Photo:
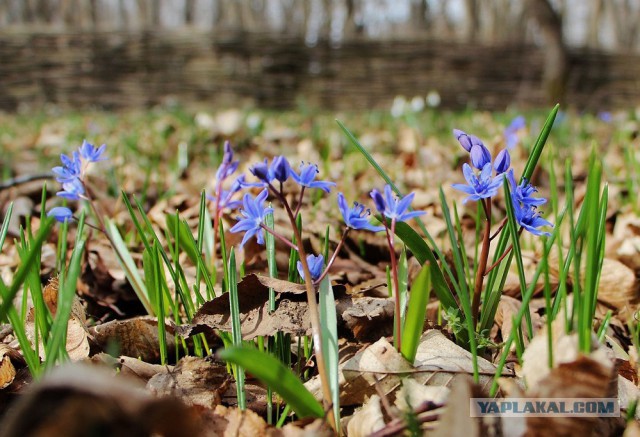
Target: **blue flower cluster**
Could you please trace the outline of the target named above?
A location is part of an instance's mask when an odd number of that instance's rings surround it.
[[[520,226],[535,235],[551,235],[537,228],[554,225],[541,217],[537,207],[547,202],[545,198],[532,197],[538,190],[524,178],[520,184],[516,183],[513,169],[510,169],[511,160],[508,150],[510,145],[509,140],[512,144],[514,139],[508,140],[507,148],[500,151],[492,163],[490,152],[480,139],[473,135],[468,134],[455,128],[453,134],[462,146],[469,154],[472,166],[481,171],[476,173],[468,163],[463,164],[463,174],[468,184],[452,184],[454,188],[469,195],[462,202],[475,201],[492,198],[496,195],[503,183],[503,179],[506,173],[511,187],[511,195],[515,216]],[[516,118],[511,124],[509,128],[513,133],[524,127],[524,118]]]
[[[84,179],[87,170],[90,164],[108,159],[103,155],[107,145],[96,147],[89,143],[85,140],[81,146],[69,156],[62,154],[61,157],[62,166],[57,166],[52,169],[57,181],[61,184],[62,190],[56,193],[58,197],[74,200],[86,199]],[[47,216],[53,216],[58,222],[65,222],[73,217],[73,213],[68,207],[53,207],[47,214]]]
[[[232,175],[237,169],[239,165],[239,160],[233,161],[233,151],[229,141],[225,141],[224,148],[223,160],[216,173],[216,177],[214,189],[214,195],[208,195],[207,198],[216,204],[216,209],[215,213],[220,216],[225,208],[230,209],[235,209],[243,203],[239,200],[234,200],[233,196],[241,190],[245,182],[245,175],[240,175],[235,179],[228,190],[222,189],[224,181]]]

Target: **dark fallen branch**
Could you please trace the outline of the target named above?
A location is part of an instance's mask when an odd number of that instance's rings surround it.
[[[36,174],[24,175],[13,178],[8,179],[4,181],[0,182],[0,191],[30,182],[38,180],[53,179],[54,176],[50,173],[42,173]]]

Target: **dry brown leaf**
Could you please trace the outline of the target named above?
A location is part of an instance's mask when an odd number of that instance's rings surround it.
[[[346,325],[352,332],[355,339],[362,342],[373,341],[381,337],[385,337],[392,334],[394,313],[394,301],[388,298],[364,297],[362,298],[353,299],[352,304],[347,308],[342,311],[339,310]]]
[[[474,437],[500,435],[496,430],[499,426],[499,422],[495,421],[491,427],[487,423],[490,418],[471,417],[469,399],[475,397],[485,397],[483,392],[478,386],[474,385],[470,376],[466,375],[461,375],[452,386],[444,413],[440,417],[439,425],[431,435],[435,437],[463,436],[470,437]]]
[[[186,405],[197,405],[212,409],[221,404],[221,397],[230,381],[230,377],[224,364],[215,364],[198,357],[183,357],[171,372],[156,373],[148,382],[146,387],[153,393],[160,396],[174,396],[180,398]]]
[[[160,358],[157,319],[153,317],[145,316],[131,318],[133,319],[111,321],[103,324],[95,326],[89,329],[93,342],[100,348],[104,350],[109,344],[118,344],[120,354],[128,356],[136,357],[144,361],[152,363],[159,362]],[[174,325],[169,321],[165,323],[167,335],[167,346],[168,350],[172,350],[175,346]]]
[[[12,360],[12,356],[15,360],[19,355],[13,349],[8,346],[4,344],[0,344],[0,389],[3,389],[10,385],[14,380],[16,376],[16,368]]]
[[[1,437],[18,437],[29,435],[78,437],[92,434],[99,430],[102,435],[114,435],[131,436],[136,435],[197,436],[213,436],[201,413],[184,405],[176,399],[154,399],[142,386],[138,386],[134,380],[115,376],[112,372],[93,366],[70,364],[55,369],[34,385],[28,393],[19,399],[11,415],[7,416],[0,431]]]
[[[74,295],[73,299],[71,312],[67,327],[66,344],[66,349],[70,359],[74,361],[83,360],[89,356],[90,348],[88,336],[88,331],[85,325],[86,317],[83,306],[78,297]],[[57,310],[58,290],[58,281],[55,277],[50,279],[49,283],[43,288],[43,298],[52,315],[55,315]],[[35,309],[32,306],[29,310],[25,324],[25,330],[28,338],[33,343],[36,337]],[[41,338],[39,338],[39,354],[42,361],[46,360],[46,354],[44,345]]]
[[[259,336],[271,335],[279,331],[296,335],[304,335],[310,333],[310,322],[307,310],[306,295],[304,286],[287,281],[251,274],[238,283],[238,294],[240,317],[243,338],[249,340]],[[231,324],[229,300],[229,294],[225,293],[204,304],[192,319],[192,324],[180,327],[178,334],[187,337],[202,332],[218,329],[231,331]],[[270,286],[276,291],[277,310],[270,312],[268,303]],[[334,286],[334,294],[337,300],[344,295],[344,286]]]
[[[378,431],[384,427],[385,423],[381,405],[381,398],[377,395],[372,395],[365,403],[350,419],[347,426],[347,433],[349,437],[363,437],[368,436],[374,432]]]

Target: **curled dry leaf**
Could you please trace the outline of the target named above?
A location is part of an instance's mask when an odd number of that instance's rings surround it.
[[[347,426],[347,433],[349,437],[363,437],[371,435],[371,434],[384,428],[385,424],[384,418],[381,405],[381,398],[377,395],[372,395],[369,399],[349,420]]]
[[[197,357],[183,357],[172,371],[159,373],[152,377],[147,384],[147,388],[153,393],[160,396],[174,396],[180,398],[186,405],[197,405],[212,409],[220,405],[222,393],[226,390],[231,378],[224,364],[216,364]]]
[[[432,435],[436,437],[461,436],[473,437],[502,435],[500,427],[500,422],[494,418],[489,418],[471,417],[469,399],[474,397],[481,398],[486,396],[483,390],[478,386],[474,384],[470,376],[466,375],[461,375],[452,385],[445,409],[440,418],[439,425]]]
[[[80,299],[74,295],[73,299],[71,312],[67,327],[66,344],[66,349],[70,359],[74,361],[83,360],[89,356],[90,349],[88,335],[88,331],[85,325],[86,321],[86,316]],[[58,279],[53,277],[43,289],[43,298],[46,305],[54,317],[57,311],[59,286]],[[30,307],[25,324],[25,329],[27,336],[32,343],[35,341],[36,335],[35,308]],[[39,338],[39,354],[42,361],[46,360],[45,348],[41,338]]]
[[[136,357],[144,361],[152,363],[159,362],[160,358],[157,319],[153,317],[144,316],[132,318],[132,319],[112,321],[90,328],[89,332],[92,337],[92,342],[101,349],[105,350],[109,345],[116,344],[119,348],[120,353],[125,356]],[[168,350],[172,350],[175,346],[174,325],[169,321],[165,323],[167,335],[167,346]]]
[[[395,391],[400,385],[402,378],[409,375],[420,384],[439,387],[448,387],[460,374],[473,374],[472,356],[469,352],[449,340],[439,330],[429,330],[422,337],[417,351],[416,362],[412,365],[384,338],[365,348],[340,365],[340,403],[345,406],[362,404],[366,398],[376,393],[376,385],[381,393],[387,395]],[[496,369],[492,363],[480,357],[478,363],[480,375],[480,384],[484,387],[489,386]],[[316,377],[304,384],[320,399],[320,386]]]
[[[0,344],[0,389],[4,389],[13,383],[17,373],[16,366],[24,367],[25,363],[20,353],[7,345],[3,344]]]
[[[130,380],[94,366],[69,364],[55,369],[34,385],[29,392],[18,400],[11,415],[6,417],[0,434],[4,437],[16,437],[28,435],[51,435],[72,437],[89,435],[99,430],[102,435],[164,435],[197,437],[216,435],[210,431],[211,424],[205,424],[202,414],[174,399],[155,399],[141,386]]]

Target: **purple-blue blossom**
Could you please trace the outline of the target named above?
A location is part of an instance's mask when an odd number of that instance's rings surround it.
[[[510,165],[510,155],[507,149],[502,149],[496,157],[493,165],[496,172],[496,174],[500,174],[504,173],[509,169]]]
[[[463,173],[468,185],[462,184],[453,184],[453,188],[459,190],[468,194],[469,196],[464,199],[463,204],[470,200],[474,201],[495,196],[502,183],[503,175],[492,177],[492,164],[490,163],[485,164],[479,175],[476,175],[472,168],[466,163],[463,166]]]
[[[538,228],[545,226],[553,227],[553,224],[543,218],[534,206],[519,203],[514,201],[513,204],[515,218],[519,225],[534,235],[539,236],[543,235],[548,236],[552,235],[548,232],[542,231]]]
[[[426,214],[426,211],[407,211],[416,193],[411,193],[401,198],[396,197],[392,191],[390,185],[385,185],[384,190],[384,195],[376,189],[372,190],[370,194],[378,211],[386,217],[397,222],[405,221],[418,216]]]
[[[491,162],[491,154],[487,148],[479,138],[475,136],[458,129],[454,129],[453,133],[460,144],[470,155],[472,165],[478,169],[482,169],[486,163]]]
[[[268,190],[264,189],[254,198],[248,193],[245,194],[242,201],[243,207],[240,211],[242,217],[238,217],[238,222],[229,231],[235,233],[242,232],[246,232],[240,245],[241,248],[251,237],[256,236],[258,244],[264,244],[264,231],[262,225],[266,216],[273,212],[273,208],[264,206],[264,202],[268,195]]]
[[[82,163],[78,152],[74,151],[70,157],[66,155],[62,154],[60,158],[63,165],[54,167],[52,171],[56,176],[56,180],[60,183],[70,182],[75,179],[80,178],[82,173]]]
[[[72,200],[78,200],[84,196],[85,192],[84,185],[80,179],[74,179],[69,182],[62,183],[62,191],[57,192],[56,196]]]
[[[316,256],[311,254],[306,257],[307,262],[311,275],[313,281],[316,281],[321,275],[323,271],[324,267],[324,259],[323,255]],[[301,278],[304,278],[304,272],[302,262],[298,260],[297,263],[297,270]]]
[[[506,143],[508,149],[513,149],[517,145],[520,140],[518,136],[518,131],[526,128],[526,122],[524,116],[517,116],[511,121],[509,125],[504,131],[504,135]]]
[[[224,152],[222,162],[219,167],[216,173],[216,184],[222,183],[225,179],[235,172],[239,165],[239,161],[233,161],[233,151],[230,142],[226,141],[224,145]]]
[[[370,215],[370,211],[363,205],[356,202],[353,203],[353,207],[349,207],[343,194],[338,192],[338,205],[345,223],[348,228],[359,230],[368,230],[374,232],[382,231],[385,227],[372,225],[369,221],[368,216]]]
[[[108,159],[102,156],[106,148],[106,144],[102,145],[98,148],[84,140],[82,144],[79,149],[79,155],[85,162],[89,163],[93,163],[101,161]]]
[[[307,163],[301,163],[300,168],[300,172],[299,176],[294,170],[291,175],[292,177],[300,186],[310,188],[318,188],[328,193],[332,187],[336,185],[336,183],[328,181],[315,181],[316,176],[319,172],[317,164]]]
[[[73,217],[73,213],[69,208],[65,207],[53,207],[47,214],[48,217],[54,217],[57,221],[62,223],[69,220]]]
[[[545,204],[547,200],[543,198],[532,197],[537,191],[536,187],[529,183],[526,178],[523,178],[520,184],[516,184],[513,168],[507,173],[507,177],[510,183],[511,195],[514,203],[520,203],[527,206],[532,206],[536,207]]]

